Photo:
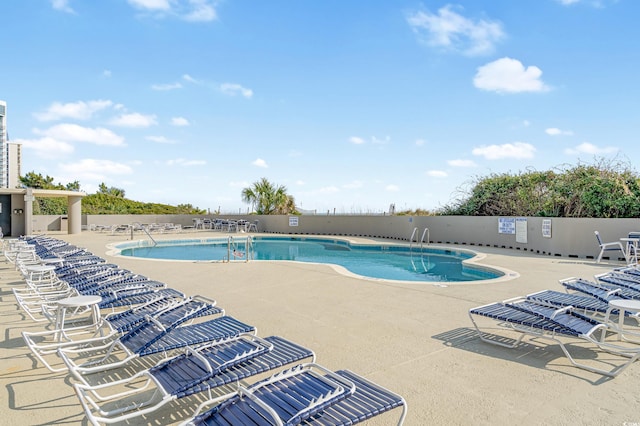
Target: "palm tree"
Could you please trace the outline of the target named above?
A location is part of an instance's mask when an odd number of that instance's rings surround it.
[[[251,204],[253,209],[256,213],[261,215],[278,214],[286,214],[295,213],[295,201],[293,197],[287,194],[287,188],[284,186],[276,186],[270,182],[265,177],[260,180],[253,183],[251,187],[242,189],[242,201]]]

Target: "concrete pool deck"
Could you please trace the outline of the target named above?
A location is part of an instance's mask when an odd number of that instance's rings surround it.
[[[405,425],[452,424],[554,424],[604,424],[611,425],[640,424],[638,384],[640,380],[640,363],[635,363],[613,380],[572,366],[556,344],[526,339],[516,350],[485,344],[477,338],[468,315],[469,308],[546,289],[563,290],[557,280],[573,276],[591,279],[594,274],[605,272],[621,263],[596,264],[593,260],[538,256],[518,251],[483,247],[453,246],[484,252],[486,256],[481,263],[513,270],[521,275],[513,279],[496,283],[439,285],[393,283],[365,280],[339,274],[330,266],[289,262],[207,263],[141,260],[107,255],[107,244],[129,240],[127,235],[112,235],[86,231],[79,235],[51,235],[87,249],[113,263],[162,282],[189,295],[201,294],[215,299],[228,314],[257,327],[259,336],[279,335],[315,350],[318,363],[332,369],[349,369],[403,396],[410,407]],[[0,327],[4,337],[0,345],[0,383],[3,389],[1,406],[2,424],[86,424],[85,416],[71,386],[74,381],[64,373],[52,373],[32,358],[19,332],[43,328],[21,313],[10,289],[21,281],[10,263],[2,262],[0,266]],[[177,424],[192,412],[200,400],[183,400],[167,406],[156,415],[129,424]],[[572,346],[581,361],[598,363],[618,360],[579,342]],[[401,412],[397,410],[368,422],[373,425],[394,424]],[[183,237],[190,234],[168,235],[157,238]]]

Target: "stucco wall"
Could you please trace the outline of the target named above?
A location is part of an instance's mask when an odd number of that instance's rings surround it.
[[[456,245],[501,247],[529,252],[542,255],[578,258],[596,258],[599,251],[593,231],[599,230],[605,242],[614,241],[627,236],[630,231],[640,231],[640,219],[589,219],[551,218],[551,238],[542,236],[542,221],[546,218],[534,217],[526,218],[526,243],[517,243],[515,234],[502,234],[498,232],[498,217],[430,216],[411,217],[407,216],[359,216],[309,215],[297,216],[297,226],[291,226],[289,216],[270,216],[234,215],[225,218],[244,219],[251,221],[259,220],[259,230],[263,232],[295,234],[359,236],[393,239],[408,241],[417,228],[413,241],[420,241],[425,229],[428,228],[428,238],[431,243],[456,244]],[[90,229],[90,225],[106,225],[138,223],[176,223],[184,227],[191,226],[195,217],[214,217],[209,216],[175,215],[84,215],[82,221],[83,229]],[[61,223],[60,216],[36,216],[38,225],[33,228],[39,232],[59,229]]]

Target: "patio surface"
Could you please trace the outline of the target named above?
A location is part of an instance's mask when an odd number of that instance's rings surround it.
[[[257,327],[259,336],[280,335],[316,351],[318,363],[332,369],[349,369],[403,396],[410,407],[405,425],[537,425],[602,424],[611,425],[640,424],[640,363],[632,365],[618,377],[611,379],[572,366],[557,345],[528,339],[518,349],[507,349],[480,342],[468,316],[469,308],[546,289],[563,290],[557,280],[573,276],[592,279],[594,274],[605,272],[621,263],[597,264],[592,260],[539,256],[518,251],[480,247],[467,247],[487,254],[480,263],[510,269],[520,274],[517,278],[495,283],[438,285],[393,283],[359,279],[339,274],[331,266],[288,262],[209,263],[140,260],[106,255],[108,243],[128,240],[128,236],[85,231],[77,235],[50,234],[55,237],[87,249],[113,263],[162,282],[189,295],[201,294],[215,299],[228,314]],[[74,381],[64,373],[51,373],[32,358],[21,337],[20,331],[41,329],[20,311],[10,289],[21,282],[11,263],[0,262],[0,372],[2,424],[42,425],[88,423],[70,384]],[[167,406],[156,414],[130,424],[177,424],[191,414],[200,399],[187,399]],[[572,346],[584,362],[606,362],[614,358],[580,343]],[[367,423],[373,425],[393,424],[401,412],[397,410]],[[213,236],[205,230],[197,236]],[[153,238],[176,238],[175,234]]]

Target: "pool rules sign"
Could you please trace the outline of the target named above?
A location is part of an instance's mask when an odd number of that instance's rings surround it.
[[[503,234],[509,234],[514,235],[515,233],[516,242],[526,244],[527,242],[527,219],[523,217],[516,218],[512,218],[500,217],[498,220],[498,233]]]

